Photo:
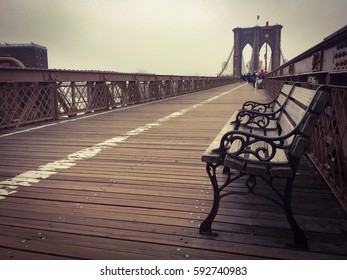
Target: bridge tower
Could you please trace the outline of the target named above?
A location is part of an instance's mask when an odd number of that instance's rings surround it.
[[[255,71],[258,72],[259,68],[259,56],[261,47],[266,43],[270,46],[272,52],[270,60],[271,62],[271,69],[274,69],[280,66],[280,62],[281,50],[280,46],[281,38],[281,30],[283,26],[278,24],[269,26],[267,22],[266,26],[257,26],[249,28],[237,28],[233,29],[234,35],[234,39],[233,74],[235,76],[240,76],[242,69],[242,53],[244,48],[247,44],[251,45],[253,50],[251,59],[252,63],[252,67],[251,71]]]

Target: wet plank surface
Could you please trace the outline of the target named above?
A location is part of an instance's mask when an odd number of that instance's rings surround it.
[[[286,242],[291,239],[291,232],[284,216],[279,208],[267,200],[252,196],[231,196],[222,201],[221,208],[213,227],[220,234],[216,237],[200,236],[197,228],[209,211],[212,200],[211,187],[201,155],[232,114],[246,100],[267,101],[267,95],[261,90],[255,90],[249,85],[235,84],[120,110],[52,123],[46,123],[44,127],[28,127],[13,131],[1,131],[0,136],[0,178],[1,182],[0,217],[0,259],[334,259],[347,258],[347,217],[329,189],[308,159],[303,158],[296,180],[293,198],[294,211],[298,221],[309,237],[309,250],[297,250],[286,246]],[[259,192],[272,194],[266,185],[259,183]],[[233,184],[233,188],[242,188],[245,182],[241,180]]]

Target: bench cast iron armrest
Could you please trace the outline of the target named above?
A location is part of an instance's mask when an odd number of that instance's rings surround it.
[[[271,110],[273,107],[276,99],[267,103],[258,102],[252,101],[247,101],[243,104],[242,109],[247,110],[255,111],[265,113],[271,111]]]
[[[228,132],[224,134],[220,141],[220,147],[211,151],[220,154],[223,159],[227,155],[239,157],[243,160],[261,162],[270,162],[275,156],[278,149],[283,150],[289,149],[291,145],[286,143],[288,139],[295,134],[296,130],[296,129],[287,134],[282,136],[271,137],[267,136],[259,135],[242,131],[234,130]],[[246,158],[247,156],[254,155],[253,159]]]
[[[271,121],[277,121],[278,118],[280,114],[278,113],[282,110],[279,110],[275,112],[264,113],[256,111],[249,110],[245,110],[243,109],[238,112],[234,121],[230,123],[235,124],[235,128],[238,129],[240,125],[247,126],[253,125],[257,128],[273,128],[271,129],[277,128],[278,130],[278,125],[275,127],[268,127]]]

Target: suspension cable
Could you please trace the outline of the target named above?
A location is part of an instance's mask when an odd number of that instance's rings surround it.
[[[221,71],[217,76],[218,77],[220,77],[223,73],[227,67],[228,64],[232,55],[234,50],[234,45],[233,47],[226,62],[223,67]]]

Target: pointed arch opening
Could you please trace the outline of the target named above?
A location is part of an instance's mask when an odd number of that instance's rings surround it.
[[[253,49],[249,43],[247,43],[243,49],[242,52],[242,74],[246,74],[249,73],[252,65],[252,53]]]
[[[271,67],[272,63],[271,60],[272,54],[272,50],[269,44],[265,43],[264,43],[261,48],[260,50],[259,65],[259,70],[263,69],[264,70],[267,72],[271,71],[272,70]]]

